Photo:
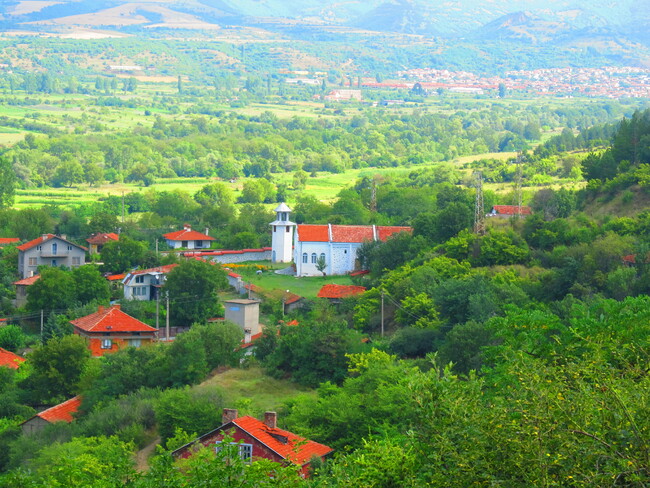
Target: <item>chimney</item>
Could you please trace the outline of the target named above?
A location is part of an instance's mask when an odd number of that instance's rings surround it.
[[[61,234],[60,237],[61,239],[66,240],[67,240],[67,234]]]
[[[191,230],[191,225],[189,224],[184,224],[183,226],[184,230],[189,231]]]
[[[112,308],[116,310],[121,310],[121,305],[119,304],[114,304],[116,305],[112,305]]]
[[[264,422],[266,426],[272,429],[278,428],[277,427],[277,413],[272,411],[267,411],[264,415]]]
[[[49,238],[49,234],[42,234],[42,240],[44,241],[48,239]]]
[[[105,309],[106,308],[102,305],[99,305],[98,308],[98,313],[104,313]]]
[[[209,235],[209,228],[207,227],[206,226],[204,234],[207,235]]]
[[[222,417],[222,424],[226,424],[234,420],[238,417],[238,411],[239,410],[235,409],[224,408],[223,410]]]

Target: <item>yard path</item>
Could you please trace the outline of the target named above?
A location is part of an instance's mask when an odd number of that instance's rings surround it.
[[[161,442],[161,437],[156,437],[152,442],[141,450],[137,452],[135,457],[136,465],[136,470],[139,472],[144,472],[149,469],[149,465],[148,461],[152,454],[155,450],[157,445]]]

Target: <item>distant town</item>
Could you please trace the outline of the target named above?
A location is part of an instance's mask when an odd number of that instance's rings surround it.
[[[426,68],[405,70],[397,73],[397,80],[382,82],[364,82],[363,86],[369,88],[393,88],[412,89],[418,82],[424,90],[447,90],[451,92],[460,92],[481,94],[488,90],[498,90],[500,86],[510,91],[524,92],[537,95],[566,96],[585,96],[597,98],[650,98],[650,69],[631,67],[605,67],[603,68],[561,68],[509,71],[503,76],[486,77],[466,71],[441,70]]]

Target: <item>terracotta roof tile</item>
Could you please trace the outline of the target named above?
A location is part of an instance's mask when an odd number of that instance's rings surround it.
[[[367,241],[374,241],[374,231],[373,226],[363,226],[341,225],[332,225],[332,242],[344,242],[361,243]]]
[[[182,230],[169,233],[163,235],[164,239],[175,241],[187,241],[204,240],[208,240],[212,241],[216,239],[205,234],[195,231],[188,227]]]
[[[380,241],[386,241],[387,239],[395,234],[402,232],[406,232],[411,233],[413,228],[405,226],[377,226],[378,237]]]
[[[516,215],[517,213],[518,206],[512,205],[494,205],[493,210],[496,214],[501,215]],[[520,211],[521,215],[531,215],[531,208],[528,206],[521,206]]]
[[[120,281],[124,279],[127,276],[126,273],[121,273],[123,274],[116,274],[107,276],[106,279],[109,281]]]
[[[240,349],[245,349],[251,347],[254,343],[256,341],[263,335],[263,332],[260,332],[260,333],[252,335],[249,342],[245,343],[243,343],[240,347]]]
[[[20,240],[19,238],[0,238],[0,245],[4,245],[16,243],[21,241]]]
[[[99,245],[104,244],[109,241],[119,241],[119,235],[115,233],[98,233],[85,240],[90,244],[94,244]]]
[[[21,363],[25,361],[24,358],[10,351],[0,348],[0,366],[4,366],[13,369],[17,369]]]
[[[333,449],[325,445],[313,441],[307,440],[302,437],[290,432],[277,428],[270,428],[264,422],[249,416],[245,416],[234,419],[232,422],[262,443],[271,449],[284,459],[288,459],[295,464],[301,466],[307,463],[314,457],[321,457],[333,452]],[[277,438],[287,439],[285,443]]]
[[[76,327],[87,332],[155,332],[156,329],[136,319],[121,311],[119,305],[116,305],[106,308],[100,306],[98,312],[89,315],[70,322]]]
[[[325,284],[320,290],[317,295],[317,297],[330,299],[347,297],[361,294],[365,292],[366,288],[362,286],[343,285],[333,284]]]
[[[77,412],[81,404],[81,396],[77,396],[73,398],[39,413],[35,416],[41,418],[46,421],[52,423],[60,421],[64,421],[69,423],[74,420],[73,414]]]
[[[303,297],[299,295],[293,293],[290,293],[286,294],[284,302],[286,306],[287,305],[292,304],[301,300]]]
[[[17,285],[30,286],[36,282],[40,277],[40,275],[35,275],[12,283],[14,284],[12,285]]]
[[[328,225],[312,225],[302,224],[297,226],[297,230],[298,240],[301,242],[328,242],[329,240]]]
[[[55,238],[81,249],[87,251],[86,247],[75,244],[59,236],[52,234],[46,234],[45,236],[41,236],[17,247],[21,251],[25,251],[31,248]]]

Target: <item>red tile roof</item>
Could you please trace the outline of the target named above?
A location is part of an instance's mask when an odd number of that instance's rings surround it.
[[[48,422],[52,423],[60,421],[64,421],[69,423],[74,420],[73,414],[77,412],[81,404],[81,396],[77,396],[60,404],[43,411],[37,414],[36,417],[39,417]]]
[[[24,358],[0,347],[0,366],[4,366],[13,369],[18,369],[20,364],[26,360]]]
[[[518,214],[517,210],[519,206],[511,205],[493,205],[493,212],[499,215],[516,215]],[[531,215],[531,208],[528,206],[520,206],[520,215]]]
[[[245,343],[243,343],[240,347],[240,349],[245,349],[251,347],[257,339],[258,340],[263,334],[263,332],[260,332],[260,333],[252,335],[249,342]]]
[[[115,281],[122,280],[126,277],[126,273],[121,273],[123,274],[116,274],[107,276],[106,279],[109,281]]]
[[[40,275],[35,275],[12,283],[14,284],[12,285],[17,285],[30,286],[36,282],[40,277]]]
[[[270,428],[263,422],[255,418],[248,416],[235,418],[232,422],[272,450],[284,459],[288,459],[295,464],[301,466],[307,463],[314,457],[322,457],[332,452],[333,449],[325,445],[313,441],[307,440],[302,437],[290,432],[277,428]],[[286,442],[283,442],[277,438],[286,438]]]
[[[306,225],[302,224],[297,226],[298,240],[301,242],[326,242],[349,243],[359,243],[376,240],[386,241],[391,236],[400,232],[412,232],[412,227],[400,226],[344,225]],[[331,228],[331,242],[328,234]]]
[[[85,240],[90,244],[102,245],[109,241],[119,241],[119,235],[115,233],[98,233]]]
[[[163,235],[164,239],[175,241],[187,241],[204,240],[208,240],[212,241],[216,239],[210,236],[193,230],[188,226],[182,230],[169,233]]]
[[[136,319],[121,311],[119,305],[115,305],[107,308],[100,306],[98,311],[87,316],[71,321],[74,326],[88,332],[155,332],[156,329]]]
[[[87,251],[87,248],[73,243],[59,236],[52,234],[46,234],[43,236],[41,236],[17,247],[21,251],[25,251],[45,242],[49,241],[53,238],[57,238],[76,247]]]
[[[143,274],[156,273],[161,273],[166,274],[170,272],[174,267],[178,266],[178,263],[171,264],[140,270],[134,270],[127,274],[127,276],[131,275],[132,276]]]
[[[4,245],[16,243],[20,241],[20,239],[18,238],[0,238],[0,245]]]
[[[329,240],[328,225],[314,225],[302,224],[297,226],[297,234],[299,242],[328,242]]]
[[[352,277],[356,276],[360,276],[365,275],[370,273],[370,271],[368,270],[357,270],[359,271],[354,271],[348,274]]]
[[[383,242],[387,240],[387,239],[395,234],[402,232],[406,232],[411,233],[413,228],[406,226],[377,226],[377,231],[379,240]]]
[[[366,291],[366,288],[362,286],[343,285],[333,284],[325,284],[320,290],[317,295],[317,297],[330,299],[341,298],[362,294]]]
[[[285,299],[284,301],[285,305],[293,304],[294,303],[304,298],[301,296],[293,293],[289,293],[285,295]]]
[[[184,257],[203,256],[217,256],[233,254],[259,253],[273,250],[271,247],[265,247],[263,248],[252,249],[234,250],[216,250],[194,251],[186,251],[182,253]]]

